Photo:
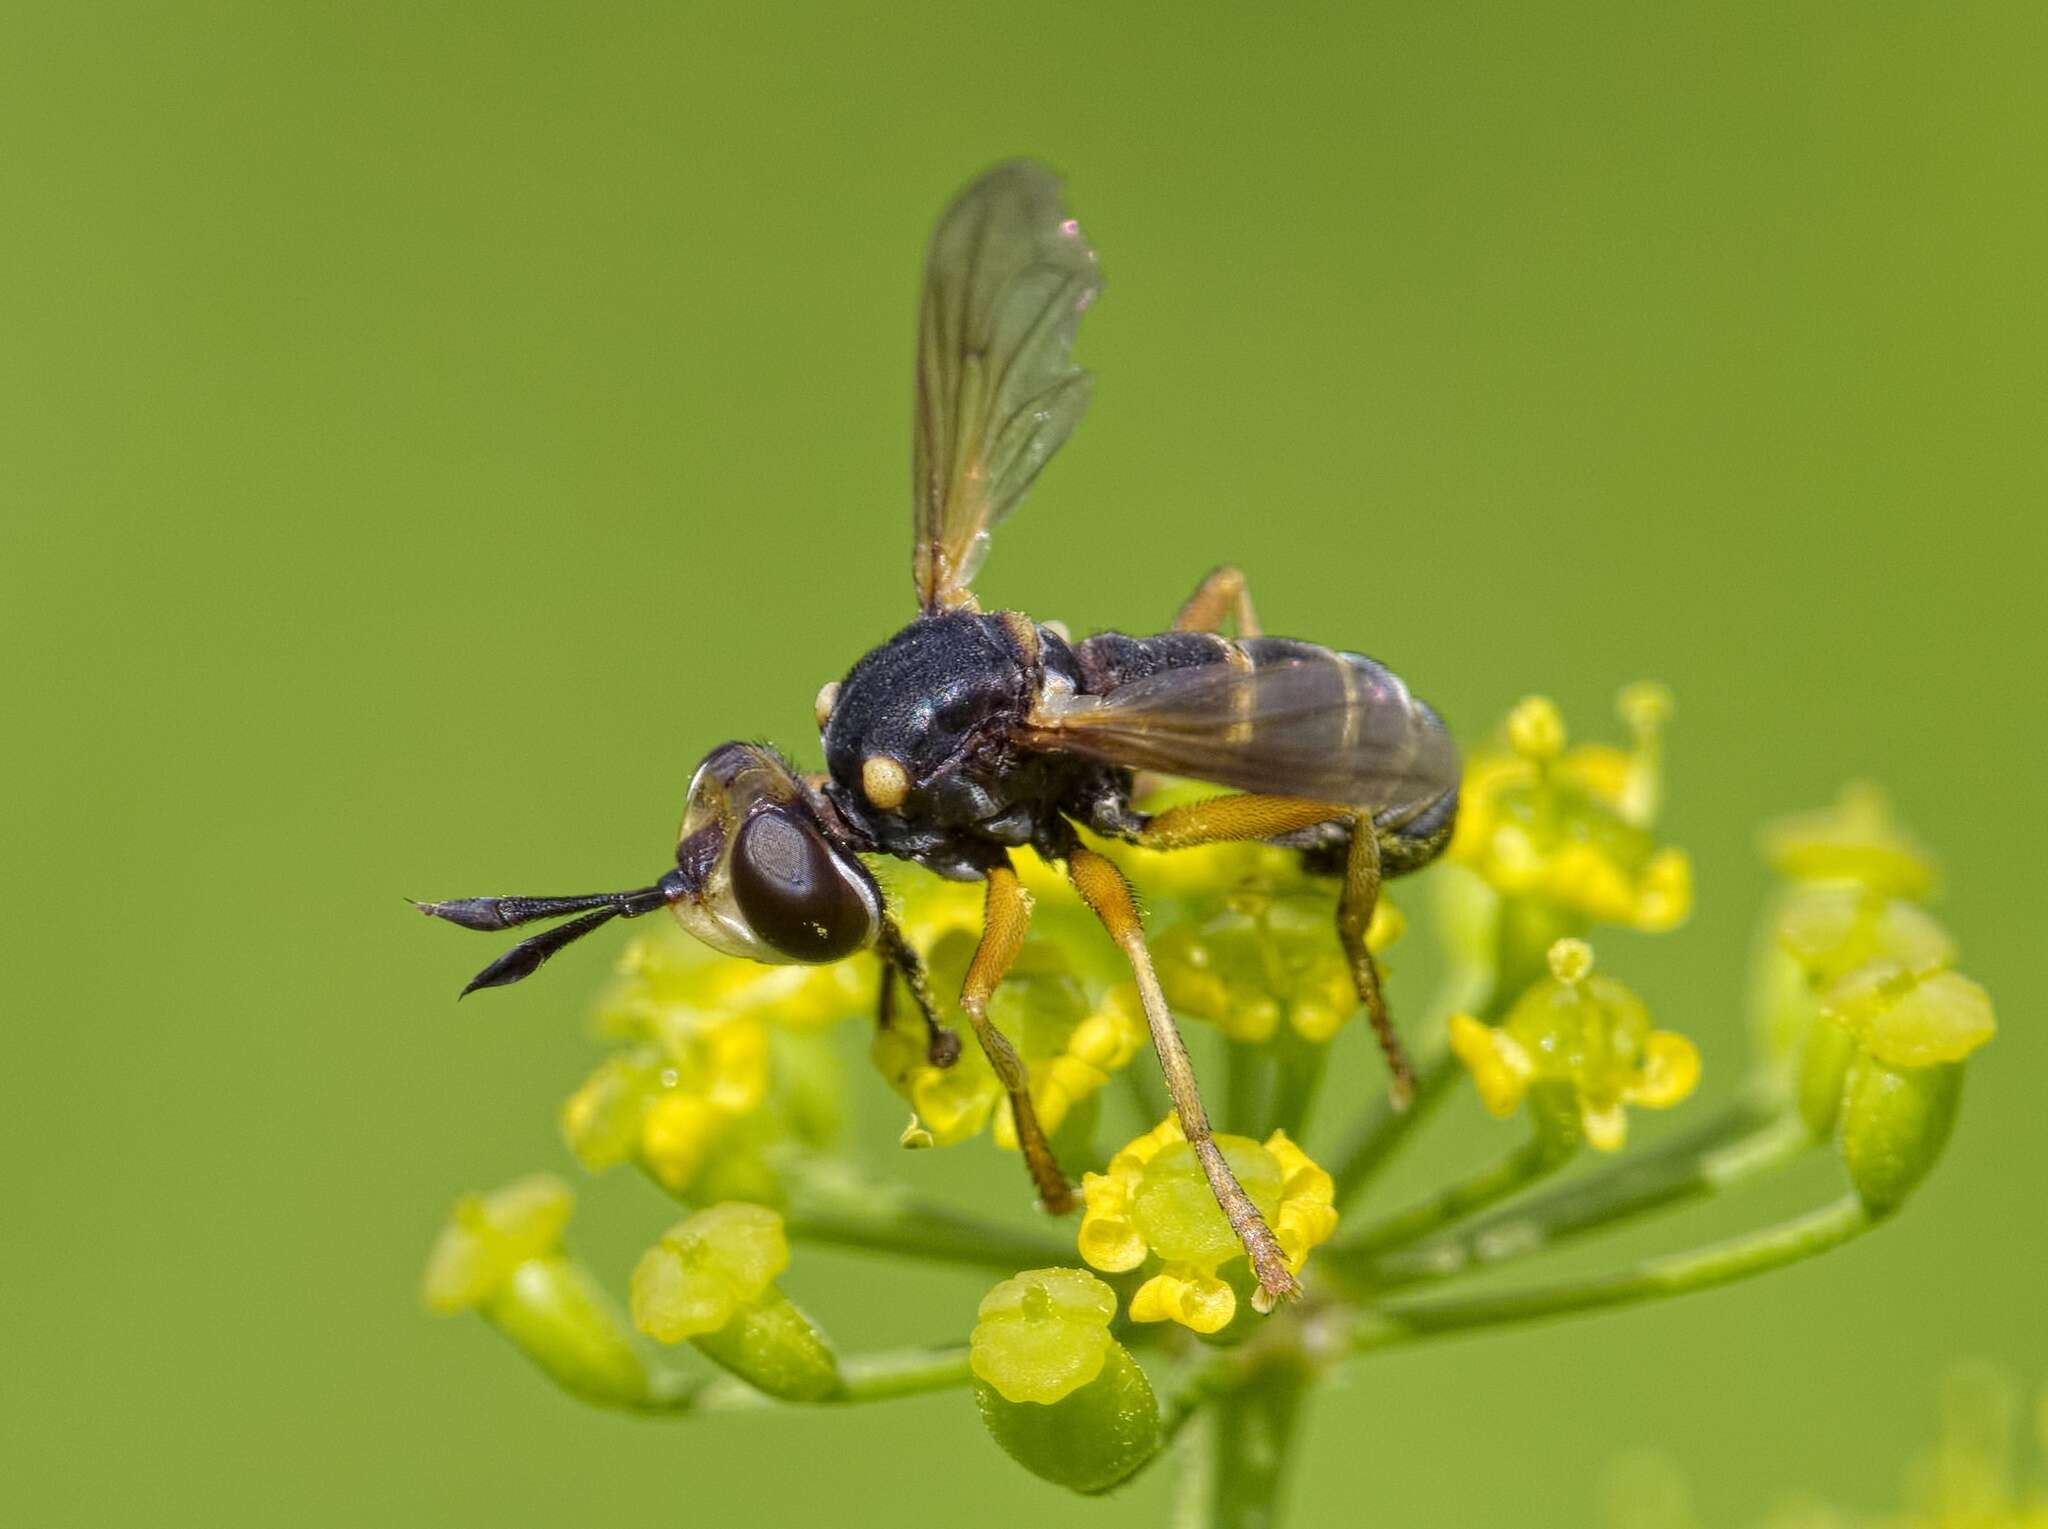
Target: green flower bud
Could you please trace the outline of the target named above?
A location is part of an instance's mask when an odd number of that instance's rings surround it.
[[[1045,1404],[1056,1402],[1096,1378],[1113,1343],[1107,1328],[1118,1308],[1115,1294],[1104,1282],[1078,1269],[1053,1268],[1026,1271],[997,1285],[981,1302],[971,1341],[970,1362],[975,1374],[1011,1402]]]
[[[522,1263],[483,1311],[488,1320],[566,1390],[600,1404],[633,1407],[648,1399],[648,1378],[625,1321],[609,1295],[579,1264],[559,1256]]]
[[[665,1343],[689,1340],[698,1351],[765,1393],[789,1401],[816,1401],[838,1390],[841,1382],[834,1353],[822,1334],[773,1282],[790,1262],[781,1218],[771,1210],[753,1204],[725,1203],[702,1211],[671,1228],[642,1258],[632,1277],[631,1296],[634,1325]]]
[[[1097,1378],[1060,1401],[1049,1405],[1010,1402],[988,1383],[976,1381],[976,1398],[985,1426],[1001,1448],[1024,1467],[1044,1479],[1083,1494],[1101,1493],[1119,1484],[1149,1460],[1161,1446],[1162,1434],[1157,1402],[1143,1370],[1121,1345],[1112,1344]]]
[[[431,1252],[423,1280],[422,1295],[433,1311],[451,1313],[472,1309],[485,1303],[524,1261],[556,1253],[573,1207],[573,1195],[566,1185],[551,1175],[533,1175],[486,1195],[466,1194],[457,1201]]]
[[[765,1394],[790,1402],[818,1402],[838,1392],[842,1384],[835,1353],[824,1335],[788,1297],[772,1286],[753,1303],[740,1309],[724,1328],[692,1338],[692,1347]]]
[[[1834,1132],[1839,1118],[1847,1072],[1856,1055],[1855,1043],[1843,1029],[1831,1024],[1816,1024],[1808,1031],[1796,1083],[1796,1101],[1801,1114],[1816,1141],[1824,1140]]]
[[[599,1404],[631,1407],[648,1400],[648,1376],[623,1319],[596,1281],[560,1250],[561,1236],[574,1202],[568,1187],[549,1175],[524,1179],[488,1195],[465,1195],[458,1203],[429,1256],[422,1295],[431,1309],[446,1313],[475,1309],[566,1389]]]
[[[970,1352],[979,1409],[992,1438],[1013,1458],[1040,1477],[1082,1493],[1100,1493],[1125,1479],[1160,1448],[1161,1430],[1157,1404],[1144,1371],[1107,1331],[1116,1310],[1116,1295],[1106,1284],[1080,1270],[1054,1268],[1027,1271],[996,1286],[982,1302]]]
[[[1839,1143],[1842,1158],[1856,1192],[1872,1215],[1882,1216],[1896,1210],[1933,1167],[1950,1137],[1958,1110],[1964,1068],[1955,1061],[1928,1067],[1896,1068],[1865,1052],[1850,1064],[1842,1094]]]
[[[1935,884],[1935,868],[1927,851],[1893,820],[1888,801],[1877,788],[1862,783],[1844,788],[1835,806],[1779,820],[1767,827],[1762,838],[1766,857],[1781,875],[1798,881],[1847,882],[1882,895],[1917,899],[1925,897]]]
[[[1959,1061],[1991,1039],[1997,1029],[1989,996],[1980,985],[1950,970],[1924,975],[1893,962],[1875,961],[1849,974],[1828,990],[1824,1011],[1874,1056],[1895,1067],[1914,1068]]]

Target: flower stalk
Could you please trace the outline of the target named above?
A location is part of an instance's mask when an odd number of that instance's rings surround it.
[[[1320,1091],[1331,1048],[1353,1024],[1350,973],[1332,938],[1333,891],[1293,850],[1247,843],[1131,857],[1161,991],[1144,995],[1054,868],[1019,868],[1038,905],[1032,934],[986,1014],[1021,1057],[1032,1106],[1087,1206],[1078,1221],[1005,1222],[854,1170],[837,1152],[844,1084],[831,1030],[861,1024],[872,1063],[912,1113],[904,1146],[1017,1153],[1010,1093],[975,1052],[943,1066],[911,1005],[882,1002],[874,966],[757,968],[657,936],[634,941],[598,1016],[613,1049],[564,1105],[562,1133],[590,1172],[631,1164],[687,1212],[650,1245],[630,1279],[631,1318],[567,1246],[568,1187],[543,1176],[459,1201],[430,1258],[423,1293],[432,1310],[474,1312],[565,1390],[591,1404],[661,1416],[871,1403],[959,1391],[1007,1457],[1062,1490],[1099,1494],[1172,1456],[1178,1463],[1172,1522],[1184,1529],[1269,1529],[1280,1522],[1303,1414],[1339,1367],[1398,1346],[1665,1300],[1791,1267],[1857,1239],[1910,1204],[1956,1127],[1969,1059],[1995,1030],[1989,995],[1956,970],[1957,944],[1927,908],[1937,882],[1928,856],[1868,788],[1769,830],[1764,849],[1779,877],[1750,984],[1758,1055],[1732,1101],[1644,1147],[1632,1135],[1637,1111],[1686,1108],[1707,1059],[1602,951],[1604,928],[1669,933],[1691,909],[1690,861],[1656,833],[1667,695],[1651,686],[1624,693],[1627,746],[1573,744],[1554,705],[1532,697],[1469,762],[1456,835],[1426,883],[1446,974],[1433,1001],[1409,1006],[1386,968],[1416,1073],[1413,1103],[1370,1102],[1345,1121]],[[1457,1282],[1758,1182],[1812,1155],[1832,1155],[1843,1177],[1840,1197],[1793,1218],[1582,1276],[1460,1294]],[[980,1296],[933,1315],[933,1346],[845,1354],[797,1302],[818,1248],[973,1272]],[[1175,1024],[1214,1027],[1226,1062],[1214,1143],[1305,1295],[1272,1311],[1156,1078],[1138,1066],[1161,994]],[[1494,1117],[1464,1170],[1402,1205],[1377,1202],[1382,1176],[1466,1085]],[[909,882],[893,911],[942,993],[959,989],[980,907],[970,888]],[[1410,917],[1383,898],[1368,944],[1385,963]],[[1105,1128],[1122,1113],[1139,1133],[1119,1143]]]

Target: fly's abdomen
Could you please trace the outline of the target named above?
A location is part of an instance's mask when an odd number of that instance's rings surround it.
[[[1086,695],[1061,721],[1060,736],[1081,752],[1255,792],[1294,796],[1369,809],[1384,827],[1397,830],[1449,814],[1459,777],[1458,755],[1439,717],[1392,672],[1370,657],[1293,639],[1265,637],[1231,640],[1213,634],[1172,633],[1138,639],[1114,633],[1089,638],[1074,647]]]

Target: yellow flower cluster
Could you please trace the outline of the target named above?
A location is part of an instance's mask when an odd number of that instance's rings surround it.
[[[1284,1026],[1305,1041],[1326,1043],[1361,1006],[1349,964],[1333,931],[1333,887],[1304,874],[1299,853],[1253,845],[1229,847],[1250,853],[1239,854],[1207,904],[1175,921],[1164,921],[1150,942],[1161,984],[1174,1011],[1215,1024],[1234,1041],[1267,1042]],[[1368,931],[1368,946],[1378,956],[1402,934],[1405,922],[1392,901],[1382,896]]]
[[[1883,794],[1867,784],[1848,787],[1833,807],[1780,820],[1765,831],[1764,853],[1787,883],[1772,922],[1780,975],[1766,974],[1766,1012],[1782,1048],[1809,1036],[1811,1015],[1825,1015],[1857,1050],[1894,1069],[1918,1069],[1958,1061],[1990,1039],[1996,1026],[1988,996],[1978,984],[1952,970],[1958,952],[1955,940],[1922,904],[1938,885],[1932,858],[1894,818]]]
[[[714,1193],[737,1198],[772,1198],[773,1186],[760,1150],[781,1134],[818,1135],[829,1131],[830,1106],[802,1090],[803,1073],[824,1063],[814,1035],[821,1027],[872,1002],[854,964],[773,967],[716,955],[672,930],[637,937],[624,952],[615,986],[598,1007],[601,1028],[634,1044],[606,1059],[564,1104],[561,1120],[565,1136],[583,1164],[593,1172],[630,1159],[674,1193],[697,1192],[715,1168]],[[782,1109],[763,1113],[772,1095]]]
[[[1661,802],[1661,730],[1672,709],[1669,693],[1655,685],[1639,684],[1622,691],[1618,710],[1634,736],[1630,749],[1587,744],[1568,748],[1565,725],[1554,703],[1540,695],[1524,699],[1509,715],[1500,741],[1473,754],[1465,770],[1458,823],[1447,855],[1504,897],[1533,898],[1586,920],[1657,932],[1675,928],[1691,908],[1691,864],[1683,850],[1658,845],[1650,832]]]
[[[1035,938],[1028,942],[989,1004],[989,1019],[1013,1041],[1028,1070],[1033,1104],[1046,1131],[1056,1131],[1075,1105],[1095,1093],[1146,1044],[1148,1033],[1135,987],[1127,982],[1105,984],[1071,958],[1066,944]],[[1009,1102],[983,1052],[969,1041],[953,1066],[938,1068],[928,1058],[924,1022],[907,995],[900,994],[888,1024],[877,1028],[871,1050],[873,1064],[916,1113],[908,1138],[929,1145],[953,1145],[989,1127],[998,1145],[1012,1151],[1018,1143]],[[981,931],[981,896],[975,890],[942,883],[907,899],[904,918],[907,935],[925,952],[933,992],[948,1023],[967,1029],[955,1002]]]
[[[1660,1109],[1679,1103],[1696,1088],[1701,1060],[1693,1042],[1675,1032],[1654,1029],[1643,1000],[1620,982],[1593,972],[1592,948],[1578,939],[1561,939],[1550,948],[1550,976],[1522,994],[1498,1028],[1463,1013],[1451,1018],[1450,1041],[1454,1052],[1470,1072],[1483,1102],[1496,1117],[1510,1116],[1533,1089],[1549,1090],[1564,1110],[1544,1112],[1544,1120],[1564,1119],[1597,1150],[1618,1151],[1626,1138],[1625,1104]]]
[[[1135,1322],[1174,1321],[1204,1334],[1225,1328],[1237,1312],[1238,1291],[1218,1271],[1227,1268],[1243,1277],[1244,1249],[1217,1205],[1201,1167],[1176,1118],[1171,1117],[1125,1146],[1111,1161],[1106,1172],[1084,1176],[1085,1211],[1077,1237],[1084,1261],[1109,1273],[1133,1270],[1155,1257],[1162,1267],[1133,1294],[1128,1312]],[[1215,1140],[1253,1204],[1267,1220],[1293,1271],[1299,1272],[1310,1251],[1333,1234],[1337,1221],[1332,1180],[1281,1130],[1263,1142],[1223,1134]]]

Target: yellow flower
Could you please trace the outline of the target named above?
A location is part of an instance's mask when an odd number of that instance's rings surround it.
[[[822,968],[770,967],[712,953],[672,929],[638,937],[624,951],[617,980],[598,1007],[601,1028],[636,1043],[604,1060],[564,1105],[560,1119],[565,1138],[592,1172],[633,1160],[673,1193],[697,1192],[713,1174],[713,1190],[727,1198],[774,1198],[774,1176],[766,1162],[767,1148],[791,1134],[813,1141],[829,1134],[833,1121],[805,1079],[830,1063],[821,1027],[840,1015],[871,1009],[873,973],[864,993],[852,962]]]
[[[1681,849],[1659,846],[1650,832],[1661,798],[1661,729],[1670,712],[1670,696],[1660,687],[1644,684],[1623,690],[1618,708],[1635,736],[1629,750],[1589,744],[1567,749],[1563,719],[1548,698],[1528,697],[1509,713],[1503,743],[1475,752],[1465,770],[1458,823],[1447,854],[1503,896],[1534,898],[1582,918],[1659,933],[1678,926],[1691,910],[1691,861]]]
[[[1014,1042],[1027,1067],[1033,1103],[1046,1130],[1056,1131],[1075,1105],[1103,1087],[1112,1073],[1128,1064],[1147,1041],[1148,1033],[1134,985],[1084,981],[1060,944],[1036,939],[1028,943],[990,1002],[989,1019]],[[1017,1142],[1009,1103],[982,1051],[970,1042],[951,1067],[937,1067],[928,1060],[923,1020],[906,996],[895,1008],[889,1025],[877,1030],[870,1052],[876,1067],[916,1113],[909,1133],[923,1145],[951,1145],[990,1127],[998,1145],[1014,1151]],[[971,917],[944,930],[928,948],[930,980],[950,1023],[964,1031],[967,1027],[954,1002],[979,936],[978,902]]]
[[[1217,906],[1163,926],[1150,942],[1163,989],[1175,1012],[1214,1023],[1233,1040],[1257,1043],[1271,1039],[1283,1023],[1303,1040],[1327,1042],[1361,1008],[1348,962],[1333,932],[1333,896],[1327,882],[1316,883],[1301,870],[1299,854],[1274,850],[1282,859],[1261,864],[1258,875],[1240,877]],[[1406,925],[1389,898],[1380,898],[1368,932],[1368,945],[1377,956],[1397,939]]]
[[[599,1023],[607,1032],[637,1040],[668,1041],[674,1031],[692,1032],[707,1021],[743,1019],[800,1030],[816,1030],[853,1014],[872,1012],[877,979],[872,964],[849,960],[823,965],[768,965],[717,953],[665,924],[631,941],[620,959],[617,979],[598,1007]]]
[[[586,1167],[595,1172],[631,1158],[674,1193],[688,1190],[712,1157],[735,1140],[737,1126],[761,1104],[767,1087],[767,1040],[760,1022],[750,1018],[700,1020],[693,1026],[669,1025],[664,1046],[643,1045],[607,1058],[564,1104],[561,1121],[565,1137]]]
[[[1483,1103],[1499,1118],[1511,1115],[1533,1088],[1554,1088],[1586,1140],[1598,1150],[1615,1151],[1623,1145],[1626,1133],[1625,1104],[1664,1109],[1681,1101],[1697,1086],[1701,1060],[1692,1042],[1680,1034],[1654,1029],[1642,999],[1616,980],[1592,973],[1593,951],[1582,941],[1564,938],[1550,948],[1551,975],[1526,991],[1497,1028],[1462,1013],[1451,1018],[1450,1040],[1454,1052],[1471,1073]]]
[[[1132,1295],[1129,1316],[1140,1323],[1172,1320],[1203,1334],[1216,1332],[1233,1320],[1238,1294],[1218,1272],[1244,1259],[1242,1246],[1215,1201],[1199,1163],[1174,1117],[1130,1143],[1111,1160],[1107,1172],[1084,1177],[1085,1212],[1078,1234],[1079,1253],[1088,1264],[1108,1272],[1128,1271],[1155,1257],[1162,1267]],[[1249,1197],[1271,1226],[1292,1270],[1299,1272],[1311,1249],[1329,1238],[1337,1223],[1332,1180],[1283,1131],[1275,1131],[1264,1143],[1226,1134],[1215,1139]]]

